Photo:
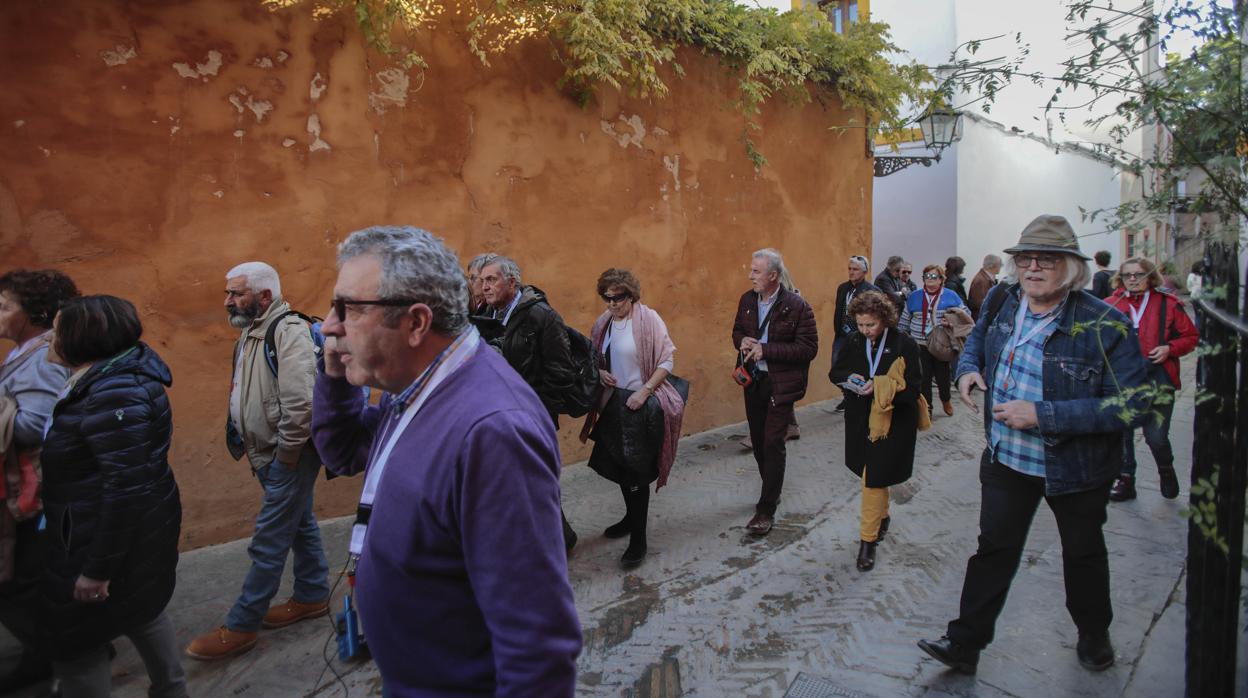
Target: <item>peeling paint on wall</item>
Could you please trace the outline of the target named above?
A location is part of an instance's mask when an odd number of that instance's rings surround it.
[[[617,131],[615,123],[605,120],[601,120],[600,125],[603,132],[617,141],[622,148],[632,145],[642,149],[644,140],[647,134],[647,129],[640,116],[636,115],[627,118],[622,112],[616,119],[632,132]]]
[[[311,102],[317,102],[327,88],[327,80],[318,72],[313,78],[310,83],[310,88],[309,90]]]
[[[273,59],[267,56],[263,56],[256,58],[253,62],[253,66],[264,69],[270,69],[274,67]]]
[[[17,120],[13,122],[13,124],[15,128],[21,128],[25,125],[25,121],[23,120]]]
[[[192,79],[200,78],[205,82],[209,81],[209,76],[216,76],[222,64],[222,54],[215,50],[210,50],[204,62],[196,64],[193,69],[188,63],[176,63],[172,64],[173,69],[183,78]]]
[[[289,58],[291,54],[284,50],[279,50],[277,57],[277,63],[281,64],[285,63]]]
[[[102,50],[99,54],[107,66],[112,67],[123,65],[137,56],[135,48],[131,46],[126,46],[119,44],[112,50]]]
[[[406,107],[410,80],[406,72],[399,68],[390,68],[376,73],[375,77],[380,86],[379,90],[369,93],[369,106],[377,113],[384,114],[389,106]]]
[[[675,184],[675,191],[681,191],[681,183],[679,178],[680,162],[680,154],[670,157],[664,154],[663,159],[664,166],[672,176]]]
[[[297,141],[295,139],[287,137],[288,138],[283,139],[282,144],[283,147],[288,148],[296,144]]]
[[[330,150],[331,146],[321,138],[321,125],[318,113],[314,113],[308,116],[307,125],[307,131],[314,139],[309,148],[309,152],[315,152],[319,150]]]
[[[240,115],[245,109],[251,111],[258,123],[263,122],[266,115],[274,109],[273,105],[269,100],[257,100],[245,86],[239,86],[235,91],[229,95],[228,100]]]

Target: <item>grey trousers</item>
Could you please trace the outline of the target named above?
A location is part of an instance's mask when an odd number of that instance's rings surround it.
[[[154,698],[187,698],[186,674],[181,665],[181,654],[178,649],[172,622],[164,611],[154,619],[125,633],[140,654],[152,683],[147,694]],[[53,662],[54,673],[60,683],[60,695],[64,698],[107,698],[111,693],[111,662],[109,645],[106,643],[71,660]]]

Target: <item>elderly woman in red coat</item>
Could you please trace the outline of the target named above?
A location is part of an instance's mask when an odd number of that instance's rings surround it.
[[[1181,387],[1178,358],[1196,349],[1199,333],[1178,298],[1162,290],[1165,281],[1155,264],[1148,259],[1137,257],[1125,260],[1111,283],[1117,288],[1105,301],[1128,316],[1136,330],[1142,351],[1149,364],[1150,376],[1159,390],[1153,405],[1154,415],[1144,423],[1143,434],[1156,462],[1162,496],[1172,500],[1179,495],[1179,485],[1174,466],[1174,457],[1168,435],[1174,404],[1174,394]],[[1109,497],[1112,501],[1124,501],[1136,498],[1135,479],[1137,466],[1134,447],[1134,430],[1127,430],[1125,436],[1123,469],[1111,489]]]

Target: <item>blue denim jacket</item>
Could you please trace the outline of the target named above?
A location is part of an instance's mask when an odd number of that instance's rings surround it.
[[[1057,495],[1093,489],[1113,479],[1122,468],[1123,431],[1142,424],[1151,405],[1146,366],[1135,331],[1125,316],[1086,291],[1072,291],[1057,322],[1058,327],[1044,344],[1043,381],[1044,401],[1036,403],[1038,426],[1045,443],[1046,495]],[[989,388],[984,397],[984,422],[986,438],[991,424],[993,380],[999,364],[1011,338],[1019,305],[1019,288],[999,286],[993,289],[982,305],[987,309],[996,293],[1009,293],[989,327],[987,312],[982,312],[958,361],[956,377],[978,371]]]

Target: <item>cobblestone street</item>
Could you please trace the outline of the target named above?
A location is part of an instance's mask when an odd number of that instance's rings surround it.
[[[739,444],[742,424],[684,439],[671,484],[652,499],[650,556],[639,570],[623,574],[617,562],[626,542],[605,540],[599,532],[622,515],[617,488],[580,464],[564,471],[566,514],[582,537],[569,562],[586,642],[579,663],[580,696],[1041,696],[1181,696],[1183,683],[1184,495],[1174,502],[1160,498],[1152,459],[1141,440],[1140,499],[1111,506],[1107,528],[1115,605],[1112,632],[1118,663],[1103,674],[1088,673],[1075,660],[1076,632],[1065,609],[1060,548],[1052,515],[1042,506],[1031,532],[1027,552],[992,645],[985,651],[975,678],[949,673],[914,646],[917,639],[938,637],[956,610],[966,559],[974,549],[979,502],[977,465],[983,437],[978,418],[959,405],[953,419],[938,415],[931,431],[921,435],[914,479],[894,491],[893,524],[872,572],[856,571],[858,484],[842,463],[842,419],[827,401],[798,410],[803,438],[790,444],[786,486],[775,531],[761,540],[744,533],[759,486],[753,459]],[[322,619],[262,634],[259,648],[233,661],[209,665],[187,660],[193,696],[342,695],[343,682],[354,696],[379,694],[380,680],[373,663],[334,664],[344,682],[321,670],[330,624]],[[171,611],[182,643],[221,622],[246,570],[245,540],[184,554]],[[144,696],[147,676],[127,640],[114,664],[116,696]],[[1190,387],[1176,409],[1173,432],[1181,479],[1186,481],[1192,431]],[[326,546],[342,562],[348,520],[325,522]],[[1185,382],[1191,386],[1192,362],[1186,362]]]

